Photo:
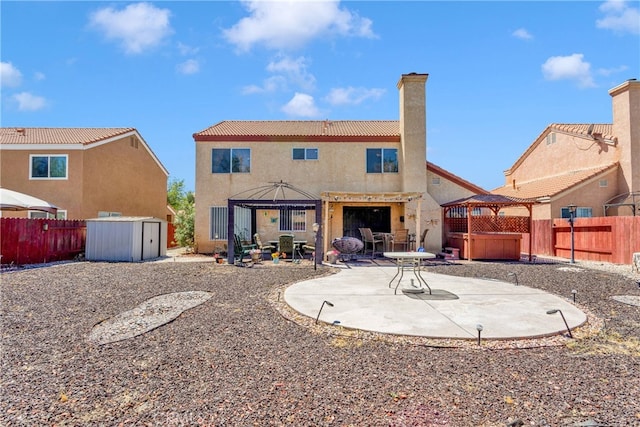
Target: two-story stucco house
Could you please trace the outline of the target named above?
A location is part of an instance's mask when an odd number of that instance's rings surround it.
[[[367,227],[375,231],[392,233],[402,228],[419,237],[427,229],[426,249],[439,250],[442,246],[441,222],[442,218],[441,203],[486,191],[426,161],[426,83],[428,74],[403,74],[398,83],[400,111],[399,121],[223,121],[193,135],[196,146],[196,198],[195,238],[198,252],[209,253],[232,241],[228,226],[230,199],[262,198],[281,201],[281,205],[267,206],[256,202],[257,210],[234,205],[232,231],[247,240],[258,231],[263,241],[274,240],[283,232],[291,232],[300,240],[313,240],[312,223],[320,222],[324,253],[333,239],[345,236],[360,237],[359,227]],[[285,201],[302,198],[314,199],[318,204],[301,209]],[[266,191],[270,186],[275,190],[271,194]],[[301,191],[291,191],[291,186]]]
[[[58,217],[65,219],[84,219],[105,216],[148,216],[165,219],[167,214],[167,184],[168,172],[136,129],[132,128],[0,128],[0,185],[4,188],[28,194],[50,202],[58,207]],[[39,217],[46,214],[42,212],[5,212],[2,216],[25,217]]]
[[[549,219],[569,216],[568,205],[576,205],[578,217],[589,217],[640,214],[640,81],[634,80],[627,81],[608,91],[612,98],[613,124],[550,124],[505,173],[505,185],[492,191],[492,193],[519,198],[534,199],[538,201],[533,208],[533,219]]]

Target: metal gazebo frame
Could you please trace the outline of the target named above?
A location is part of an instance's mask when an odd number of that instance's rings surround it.
[[[279,182],[273,182],[268,185],[262,186],[245,191],[232,196],[228,199],[227,250],[228,263],[233,264],[235,259],[235,243],[234,239],[235,227],[235,220],[234,209],[236,206],[250,209],[254,212],[259,209],[292,208],[310,210],[315,210],[315,222],[321,226],[315,236],[315,263],[322,263],[321,243],[322,241],[322,202],[319,197],[311,193],[305,191],[285,182],[281,181]],[[288,192],[297,198],[287,199]],[[269,200],[265,198],[271,194],[273,194]]]

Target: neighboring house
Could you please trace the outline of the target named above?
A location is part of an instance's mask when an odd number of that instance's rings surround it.
[[[168,172],[135,128],[0,128],[0,185],[4,188],[28,194],[50,202],[58,207],[58,218],[71,219],[84,219],[108,216],[148,216],[167,219],[167,184]],[[46,214],[42,212],[4,212],[3,216],[38,218]]]
[[[593,217],[619,215],[640,215],[640,82],[633,79],[625,82],[609,91],[613,106],[613,124],[552,124],[548,126],[505,174],[506,179],[505,186],[495,189],[491,193],[520,198],[535,199],[538,203],[533,206],[533,219],[549,219],[569,216],[568,205],[576,205],[578,217]]]
[[[312,224],[320,217],[325,252],[332,240],[344,236],[360,237],[359,227],[368,227],[375,231],[392,233],[404,228],[419,236],[428,227],[427,249],[440,251],[442,244],[441,222],[442,214],[441,203],[485,191],[431,164],[426,164],[426,82],[428,74],[403,74],[398,83],[400,106],[400,121],[223,121],[193,135],[196,145],[196,197],[195,238],[198,252],[207,253],[222,249],[230,238],[228,231],[228,200],[261,194],[263,198],[299,199],[307,196],[315,199],[321,209],[321,215],[291,206],[261,206],[257,209],[234,208],[234,231],[248,241],[253,233],[260,232],[262,241],[274,240],[283,232],[293,232],[298,240],[313,240]],[[281,191],[266,195],[270,185]],[[302,193],[291,192],[290,186],[300,189]]]

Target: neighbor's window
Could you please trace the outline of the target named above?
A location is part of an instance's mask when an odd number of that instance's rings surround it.
[[[280,209],[280,216],[279,231],[306,231],[306,210],[288,209]]]
[[[379,148],[375,149],[366,149],[366,173],[398,173],[398,160],[397,149],[384,149]]]
[[[576,217],[591,217],[593,216],[591,207],[580,207],[576,208]],[[564,207],[562,208],[561,209],[561,218],[563,218],[568,219],[570,216],[568,207]]]
[[[67,171],[68,155],[30,155],[30,179],[67,179],[68,169]]]
[[[440,185],[440,177],[433,177],[432,180],[432,184],[435,185]]]
[[[103,217],[121,217],[123,213],[119,212],[100,211],[98,213],[98,217],[102,218]]]
[[[603,179],[599,181],[599,187],[608,187],[608,181],[607,179]]]
[[[40,211],[29,211],[27,216],[31,219],[59,219],[63,220],[67,218],[67,211],[65,210],[58,210],[56,215],[51,214],[51,213]]]
[[[546,143],[547,145],[554,144],[556,141],[556,133],[551,133],[547,135],[546,139]]]
[[[318,160],[318,148],[293,148],[292,152],[292,156],[293,160]]]
[[[250,173],[250,149],[246,148],[236,148],[232,149],[212,149],[212,173]]]

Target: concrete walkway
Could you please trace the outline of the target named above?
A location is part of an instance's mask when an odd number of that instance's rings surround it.
[[[286,302],[295,310],[309,317],[316,318],[325,300],[334,305],[324,304],[319,318],[319,322],[332,323],[339,320],[340,326],[368,331],[435,338],[453,338],[474,339],[478,337],[477,324],[482,325],[481,339],[505,339],[534,338],[566,333],[566,327],[560,313],[546,314],[549,310],[560,309],[571,329],[586,323],[587,316],[568,300],[539,290],[502,281],[441,275],[422,271],[422,275],[432,289],[432,293],[404,293],[403,289],[414,289],[419,284],[412,272],[406,271],[396,294],[394,294],[395,282],[390,289],[389,282],[397,272],[397,267],[390,265],[343,269],[336,274],[295,284],[286,289],[284,296]],[[412,288],[411,277],[414,281]]]

